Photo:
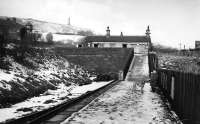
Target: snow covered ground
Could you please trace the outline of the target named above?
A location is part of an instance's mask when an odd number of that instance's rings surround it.
[[[17,45],[7,44],[6,51],[7,55],[0,59],[0,108],[6,107],[10,105],[24,100],[31,97],[36,96],[44,92],[48,89],[55,89],[61,83],[65,83],[66,86],[75,85],[73,84],[81,85],[88,84],[93,81],[89,79],[90,77],[90,73],[82,67],[78,65],[74,65],[73,63],[69,63],[68,60],[56,54],[54,50],[47,47],[46,48],[40,47],[29,47],[25,52],[23,58],[21,52]]]
[[[81,86],[74,85],[69,87],[67,87],[63,84],[61,84],[59,85],[57,90],[49,90],[46,92],[37,97],[35,97],[28,99],[23,102],[15,104],[8,108],[4,108],[0,109],[0,123],[3,122],[7,121],[6,120],[18,118],[24,115],[29,114],[36,111],[40,111],[59,104],[71,99],[74,98],[78,97],[83,94],[89,91],[92,91],[108,84],[113,81],[109,81],[105,82],[92,82],[92,84],[85,85]]]
[[[174,124],[181,123],[176,115],[169,107],[167,102],[164,98],[162,94],[152,92],[149,83],[145,84],[143,92],[141,92],[140,87],[136,86],[136,91],[134,83],[139,82],[148,78],[148,63],[147,56],[135,56],[135,66],[131,66],[132,70],[129,72],[125,81],[123,81],[105,93],[100,96],[88,105],[78,112],[73,114],[73,115],[61,124]]]
[[[0,71],[0,80],[10,81],[14,79],[15,78],[14,74],[10,73],[9,74],[4,72],[1,70]],[[0,85],[1,85],[1,84],[0,83]]]

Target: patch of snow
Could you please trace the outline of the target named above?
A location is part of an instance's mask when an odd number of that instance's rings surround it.
[[[69,62],[65,61],[67,62],[64,62],[64,66],[67,67],[69,67]]]
[[[91,78],[90,76],[90,80],[93,80],[97,78],[96,76],[92,76]]]
[[[94,82],[91,84],[81,86],[77,87],[76,87],[70,92],[73,94],[81,94],[85,93],[89,91],[92,91],[101,87],[110,83],[111,82],[113,81],[109,81],[107,82]]]
[[[4,48],[10,49],[14,49],[14,48],[16,45],[12,43],[11,43],[7,44],[8,45]]]
[[[57,34],[53,34],[53,41],[56,42],[60,42],[64,44],[70,44],[68,43],[73,44],[79,42],[83,42],[83,40],[85,37],[86,36],[76,35],[65,35]],[[42,38],[42,42],[43,41],[47,42],[46,35],[49,33],[43,33],[42,36],[41,40]]]
[[[27,75],[28,69],[20,64],[14,61],[14,60],[11,56],[7,56],[3,59],[6,61],[10,63],[11,64],[10,69],[13,70],[8,72],[11,73],[13,76],[13,78],[15,77],[15,79],[16,79],[23,80],[23,79],[19,77],[14,76],[16,74],[20,75],[21,74],[24,76],[22,77],[27,77]],[[14,80],[14,79],[11,79],[13,80]]]
[[[55,42],[62,41],[64,44],[72,42],[81,42],[85,37],[86,36],[76,35],[67,35],[53,34],[53,39]]]
[[[6,73],[1,70],[0,71],[0,80],[4,80],[8,82],[14,79],[15,78],[14,73],[9,73],[11,74]]]
[[[12,86],[3,82],[0,82],[0,88],[2,88],[10,91],[12,87],[10,87]]]

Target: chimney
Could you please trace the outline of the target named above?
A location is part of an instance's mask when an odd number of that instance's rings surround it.
[[[149,37],[150,37],[150,33],[151,35],[150,30],[149,25],[146,30],[146,36]]]
[[[106,37],[109,38],[110,36],[110,30],[108,25],[106,32]]]
[[[120,35],[121,37],[122,39],[123,37],[123,33],[122,31]]]
[[[18,20],[14,17],[12,18],[14,23],[18,22],[15,20]]]

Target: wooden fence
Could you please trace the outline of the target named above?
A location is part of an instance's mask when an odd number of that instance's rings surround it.
[[[153,70],[157,70],[158,74],[158,84],[159,86],[162,90],[165,95],[168,99],[173,109],[182,121],[185,124],[200,124],[200,74],[197,75],[197,74],[181,72],[172,70],[160,69],[158,67],[158,59],[155,53],[150,53],[149,56],[149,69],[151,73]]]
[[[187,73],[170,70],[158,69],[158,81],[159,85],[162,89],[165,94],[169,100],[171,104],[172,108],[177,114],[183,122],[185,124],[200,124],[200,75],[193,74],[191,73]]]
[[[149,75],[153,70],[157,70],[158,66],[158,58],[156,54],[156,53],[153,52],[149,52],[148,57],[149,71]]]

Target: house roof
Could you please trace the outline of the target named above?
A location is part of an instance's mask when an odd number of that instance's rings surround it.
[[[104,36],[88,36],[85,38],[86,42],[149,42],[150,40],[151,39],[145,36],[126,36],[120,37],[122,36],[112,36],[108,37]]]

